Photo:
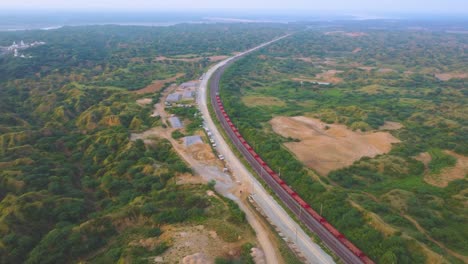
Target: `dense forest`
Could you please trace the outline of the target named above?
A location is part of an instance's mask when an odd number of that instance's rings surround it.
[[[66,27],[57,30],[8,32],[0,32],[0,45],[7,46],[14,42],[45,41],[44,45],[22,51],[32,58],[14,57],[11,53],[0,58],[0,263],[148,263],[150,256],[157,256],[172,246],[158,239],[170,225],[214,223],[221,237],[228,241],[244,232],[252,234],[241,212],[231,201],[205,196],[209,186],[197,185],[176,185],[174,177],[183,173],[190,174],[191,170],[177,155],[168,141],[156,138],[146,145],[142,140],[130,141],[130,134],[162,125],[158,117],[150,117],[152,109],[148,106],[140,106],[135,101],[143,96],[130,91],[142,88],[154,81],[182,74],[178,82],[197,78],[211,62],[206,59],[185,61],[155,60],[155,57],[205,57],[217,55],[228,55],[282,35],[288,30],[287,26],[219,24],[215,25],[182,25],[167,27],[98,26]],[[246,243],[244,252],[235,260],[250,263],[249,249],[252,245]],[[219,259],[220,263],[230,263],[229,259]],[[156,241],[148,245],[138,241]],[[150,95],[157,101],[158,94]]]
[[[229,114],[244,136],[264,159],[303,197],[318,211],[323,204],[323,215],[352,241],[378,263],[466,263],[468,252],[468,235],[466,225],[468,221],[466,170],[459,173],[444,186],[431,183],[428,178],[440,178],[443,171],[454,167],[459,159],[466,159],[468,147],[467,55],[468,35],[454,34],[441,30],[396,28],[388,29],[363,22],[354,22],[349,26],[311,27],[238,61],[226,71],[221,82],[221,96]],[[273,132],[270,120],[276,116],[306,116],[318,118],[329,124],[343,124],[355,131],[378,131],[387,121],[398,122],[402,128],[389,131],[402,143],[395,144],[390,152],[373,158],[364,157],[350,166],[320,175],[300,162],[295,155],[285,147],[285,143],[301,141],[281,136]],[[427,165],[419,157],[423,154],[429,156],[430,161]]]

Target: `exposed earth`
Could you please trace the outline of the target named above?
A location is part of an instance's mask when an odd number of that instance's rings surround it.
[[[140,94],[152,93],[160,91],[166,84],[176,81],[176,80],[184,75],[183,73],[179,73],[174,76],[170,78],[162,80],[156,80],[146,87],[139,90],[136,90],[135,93]]]
[[[331,124],[326,124],[317,119],[300,116],[294,117],[285,117],[279,116],[274,118],[270,122],[274,131],[282,136],[300,140],[300,142],[289,142],[285,144],[287,148],[293,152],[297,157],[309,167],[312,168],[322,175],[326,175],[331,171],[349,166],[363,157],[372,157],[389,152],[393,143],[399,143],[399,140],[387,132],[366,132],[352,131],[343,125]]]
[[[439,187],[447,187],[449,183],[455,180],[465,178],[468,173],[468,157],[461,155],[455,153],[450,151],[444,151],[448,154],[456,158],[457,162],[455,166],[446,168],[442,170],[439,174],[433,174],[428,171],[428,166],[431,160],[430,154],[426,152],[419,155],[415,158],[420,161],[423,162],[426,168],[426,172],[424,178],[425,181],[430,184]]]

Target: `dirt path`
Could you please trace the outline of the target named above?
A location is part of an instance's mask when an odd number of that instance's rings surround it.
[[[146,87],[139,90],[134,91],[134,93],[139,94],[153,93],[159,91],[164,88],[165,85],[171,82],[173,82],[177,80],[179,78],[185,75],[186,74],[180,73],[179,73],[174,76],[170,78],[163,80],[156,80]]]
[[[404,214],[402,214],[402,216],[412,223],[418,230],[419,232],[423,233],[426,237],[427,239],[436,244],[440,247],[447,251],[448,253],[454,257],[459,259],[466,263],[468,263],[468,256],[465,256],[458,253],[448,248],[443,244],[436,240],[432,238],[420,224],[416,220],[409,216]]]

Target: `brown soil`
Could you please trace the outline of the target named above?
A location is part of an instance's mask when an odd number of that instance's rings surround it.
[[[403,126],[401,123],[396,122],[386,121],[383,125],[379,127],[379,130],[398,130],[404,127]]]
[[[363,50],[361,48],[357,48],[353,50],[352,53],[354,53],[354,54],[359,52]]]
[[[215,231],[207,229],[204,225],[200,225],[198,226],[172,226],[165,229],[163,234],[160,239],[170,244],[171,246],[165,253],[161,255],[162,261],[165,263],[214,263],[215,257],[224,256],[237,256],[240,252],[240,246],[246,241],[242,240],[234,243],[229,243],[222,240]],[[203,262],[196,262],[199,260],[203,260]]]
[[[200,60],[201,59],[200,57],[190,58],[170,58],[163,56],[159,56],[155,58],[154,61],[175,61],[192,62],[196,62]]]
[[[422,162],[425,166],[427,168],[429,164],[432,159],[431,155],[427,152],[422,152],[424,153],[420,153],[417,157],[416,155],[415,159]]]
[[[249,107],[262,106],[286,106],[285,102],[275,97],[261,96],[246,96],[242,98],[243,103],[247,106]]]
[[[228,58],[228,56],[213,56],[209,57],[209,58],[211,62],[216,62],[221,61]]]
[[[142,106],[144,106],[149,104],[153,101],[152,100],[151,98],[142,98],[144,99],[140,99],[136,101],[137,103],[138,104]]]
[[[457,164],[453,167],[443,169],[440,174],[432,174],[427,171],[423,179],[430,184],[439,187],[447,187],[449,183],[455,180],[460,179],[465,179],[468,174],[468,157],[454,153],[455,152],[445,151],[448,154],[457,158]],[[425,154],[423,152],[420,156]],[[427,164],[430,162],[430,158],[429,161]]]
[[[361,66],[357,68],[367,71],[370,71],[376,68],[374,67],[365,66]]]
[[[208,144],[195,144],[193,145],[192,145],[187,148],[187,152],[196,160],[205,163],[210,163],[217,160],[211,148]]]
[[[291,142],[285,144],[301,161],[321,174],[325,175],[334,170],[352,165],[354,161],[356,161],[363,157],[372,157],[389,152],[392,147],[392,143],[397,143],[401,141],[386,132],[376,132],[366,133],[351,131],[346,126],[333,124],[328,125],[316,119],[299,116],[297,117],[275,117],[270,122],[275,132],[285,137],[290,137],[301,140],[301,142]]]
[[[184,173],[176,176],[176,184],[181,185],[192,185],[203,184],[206,182],[200,176],[194,175],[188,173]]]
[[[179,73],[174,76],[170,78],[163,80],[159,80],[153,81],[153,83],[142,89],[135,91],[134,92],[138,94],[153,93],[159,91],[168,83],[176,81],[176,79],[180,78],[180,77],[184,76],[184,73]]]
[[[327,71],[316,75],[316,78],[321,81],[327,82],[335,84],[342,82],[342,79],[338,77],[334,76],[338,73],[344,72],[342,71],[333,70],[329,70]]]
[[[442,81],[448,81],[451,79],[457,78],[458,79],[463,79],[468,78],[468,73],[464,72],[466,73],[441,73],[435,74],[435,77]]]
[[[377,70],[377,72],[382,73],[389,73],[394,72],[394,70],[389,68],[381,68]]]

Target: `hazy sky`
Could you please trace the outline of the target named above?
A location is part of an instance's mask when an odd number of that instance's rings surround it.
[[[241,9],[254,9],[283,10],[288,9],[292,10],[340,11],[345,11],[364,12],[368,11],[389,12],[413,12],[422,13],[426,12],[447,13],[468,13],[468,0],[319,0],[321,1],[313,0],[16,0],[0,0],[0,9],[63,9],[98,10],[104,9],[123,10],[143,10],[150,11],[154,10],[171,9],[226,9],[230,8]]]

